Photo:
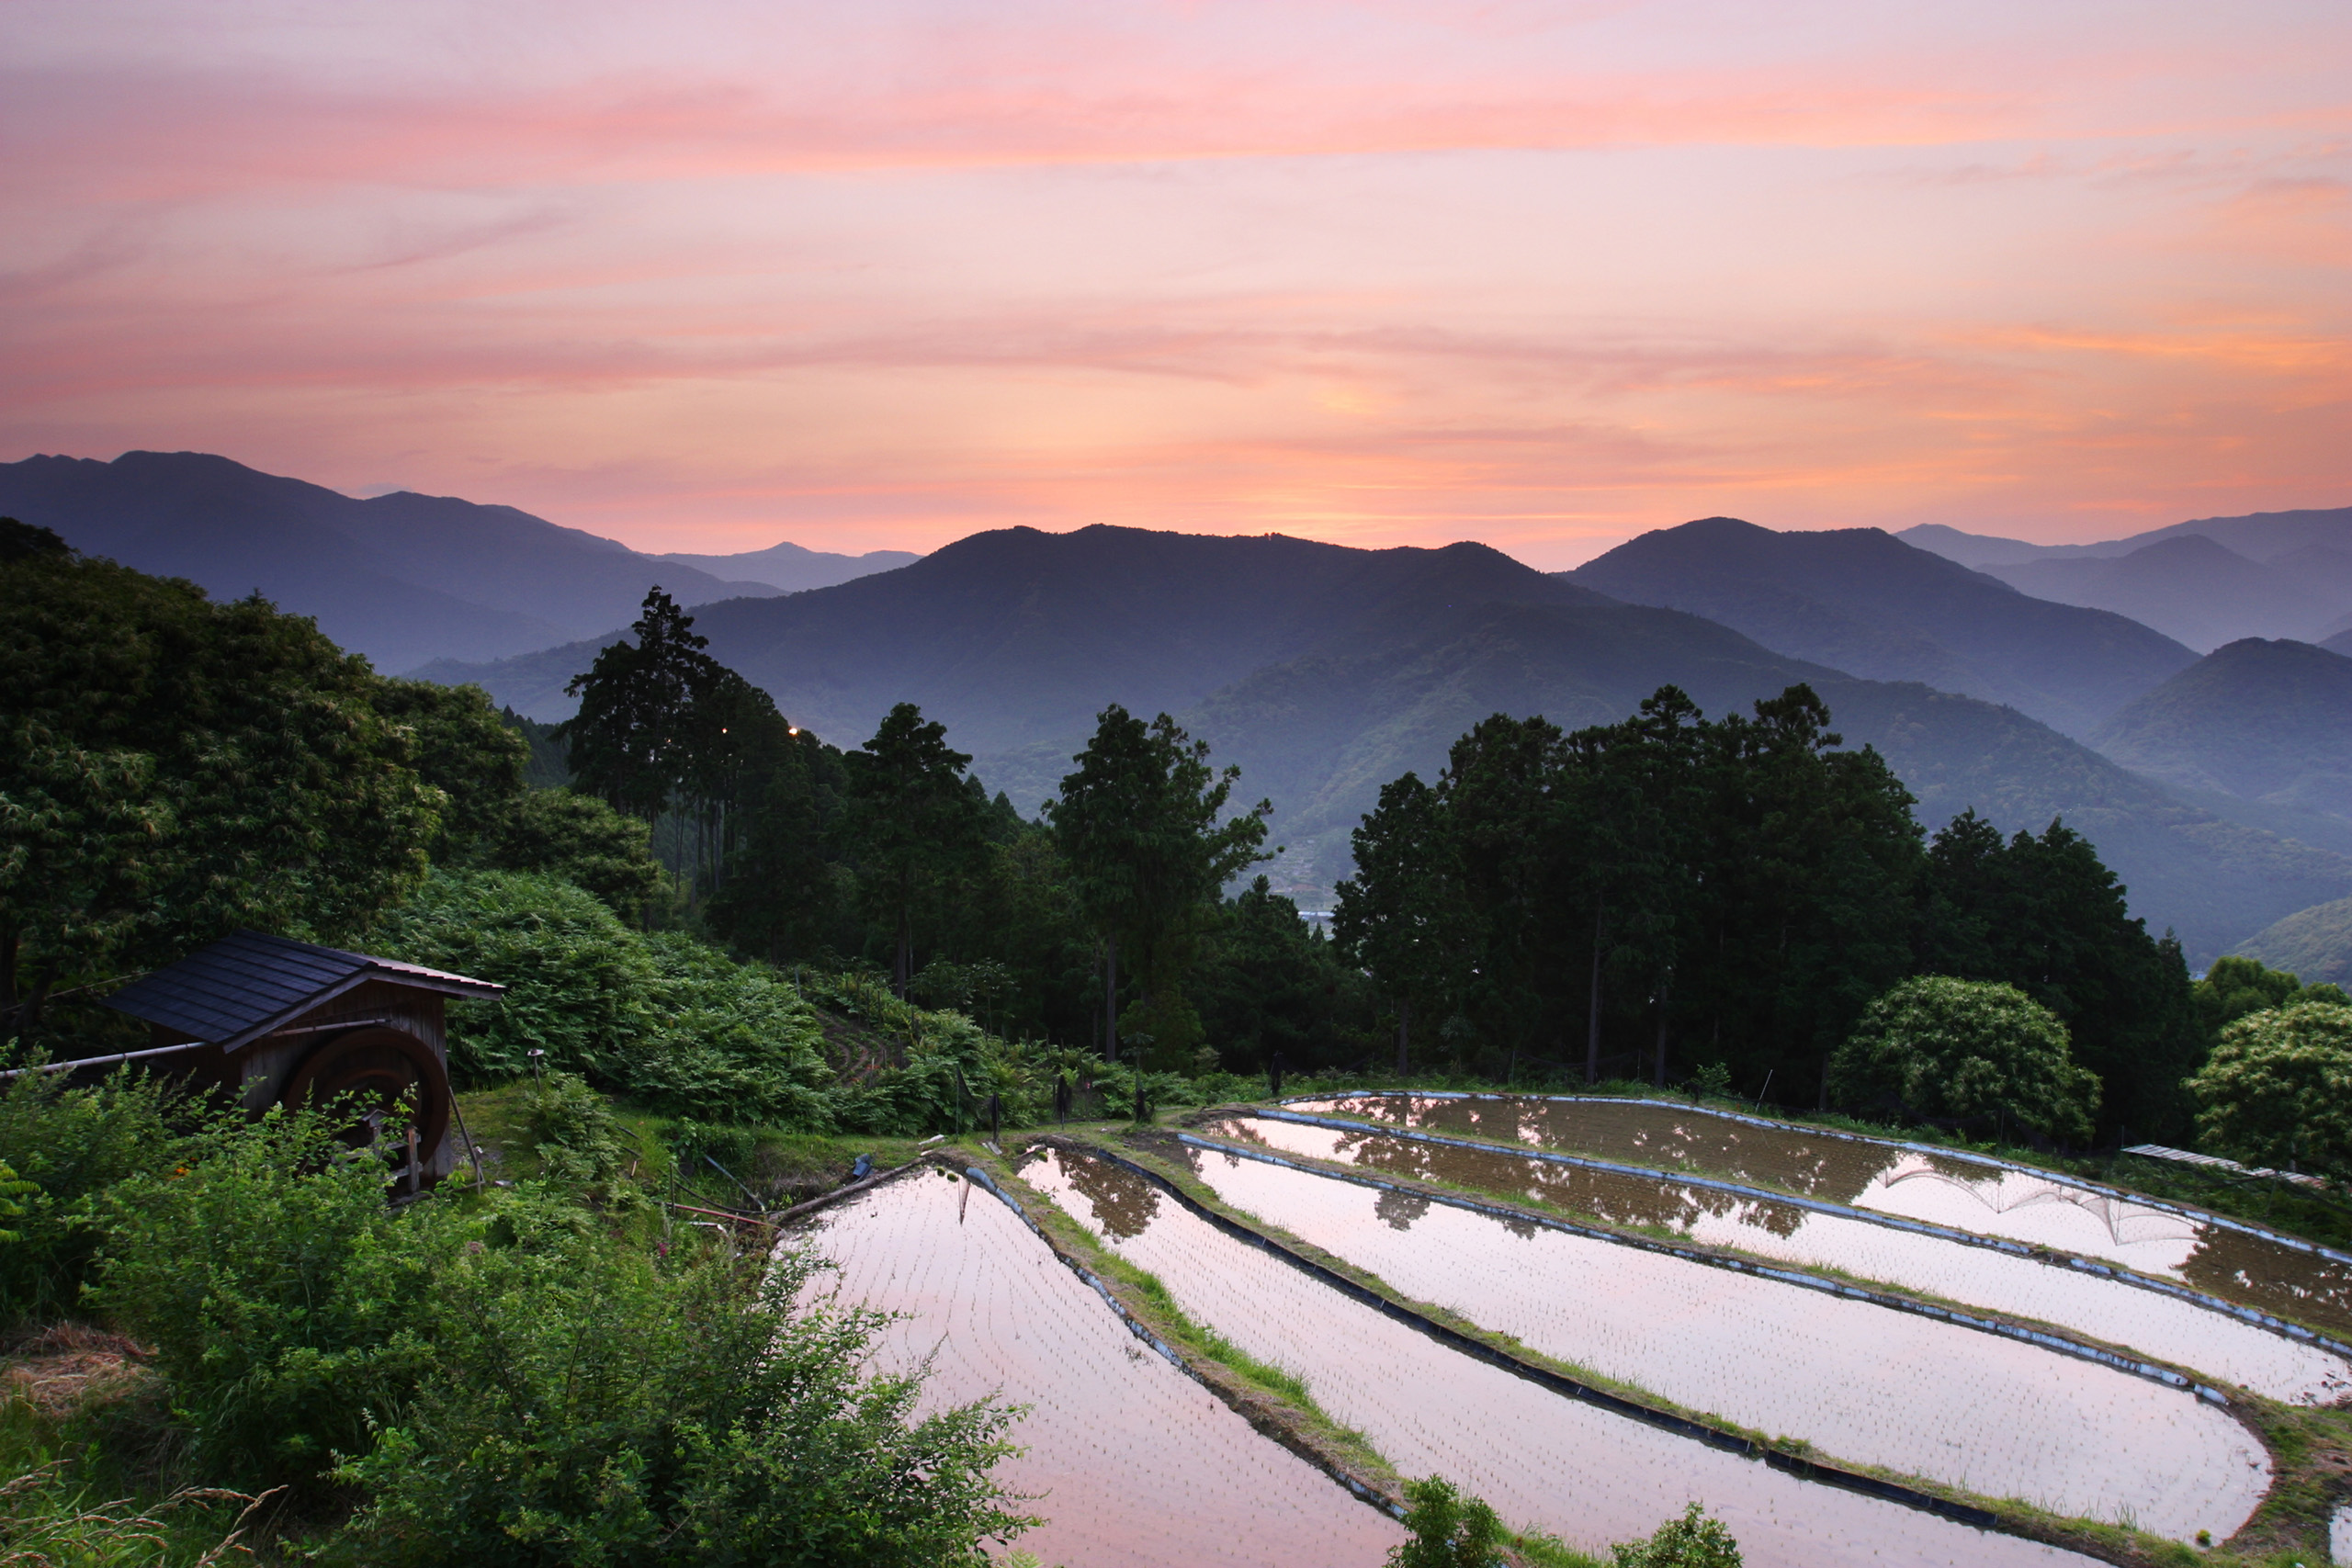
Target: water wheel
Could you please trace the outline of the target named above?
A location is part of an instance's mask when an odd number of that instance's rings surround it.
[[[362,1027],[329,1038],[306,1055],[288,1079],[280,1100],[292,1107],[324,1107],[342,1100],[356,1115],[341,1136],[356,1148],[381,1135],[404,1164],[407,1127],[414,1125],[420,1158],[429,1158],[446,1135],[451,1114],[451,1091],[444,1064],[424,1042],[403,1031],[379,1025]]]

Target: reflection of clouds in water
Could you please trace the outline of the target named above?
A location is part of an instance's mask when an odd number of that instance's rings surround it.
[[[2186,1216],[2016,1171],[1956,1173],[1918,1155],[1905,1155],[1854,1199],[1856,1207],[1982,1234],[1996,1235],[2055,1250],[2107,1258],[2149,1274],[2178,1279],[2206,1228]]]

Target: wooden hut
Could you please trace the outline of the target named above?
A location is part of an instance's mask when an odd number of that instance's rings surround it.
[[[445,999],[450,996],[492,998],[504,993],[501,985],[372,955],[344,951],[243,930],[129,985],[108,1005],[150,1023],[154,1047],[141,1053],[160,1071],[230,1093],[254,1112],[274,1104],[319,1105],[349,1095],[368,1112],[353,1137],[389,1137],[388,1149],[411,1186],[447,1176],[458,1161],[450,1130],[453,1101],[447,1068]],[[417,1159],[406,1158],[411,1130]]]

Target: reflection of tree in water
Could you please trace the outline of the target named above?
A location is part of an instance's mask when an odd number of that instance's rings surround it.
[[[2183,1280],[2192,1288],[2290,1319],[2298,1320],[2339,1336],[2352,1332],[2352,1274],[2344,1264],[2291,1251],[2260,1238],[2210,1225],[2203,1227],[2197,1247],[2183,1266]]]
[[[1430,1201],[1427,1198],[1392,1190],[1383,1190],[1376,1194],[1374,1204],[1375,1214],[1391,1228],[1400,1232],[1408,1231],[1414,1223],[1426,1215],[1430,1206]]]
[[[1158,1213],[1160,1193],[1142,1177],[1105,1161],[1066,1152],[1057,1156],[1064,1174],[1073,1189],[1088,1198],[1095,1218],[1108,1235],[1122,1240],[1142,1235]]]
[[[1755,1181],[1831,1201],[1850,1203],[1900,1156],[1883,1147],[1771,1128],[1759,1128],[1706,1114],[1631,1103],[1560,1102],[1538,1098],[1493,1096],[1418,1101],[1401,1117],[1393,1103],[1376,1105],[1368,1098],[1341,1112],[1404,1121],[1409,1125],[1511,1143],[1521,1143],[1670,1169],[1688,1168],[1740,1180]]]
[[[1804,1224],[1804,1213],[1792,1206],[1683,1184],[1558,1164],[1512,1153],[1425,1144],[1376,1132],[1341,1134],[1336,1156],[1361,1168],[1396,1177],[1432,1181],[1528,1200],[1623,1227],[1662,1229],[1686,1234],[1703,1217],[1728,1217],[1785,1238]]]

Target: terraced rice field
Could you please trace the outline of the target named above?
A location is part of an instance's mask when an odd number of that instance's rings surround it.
[[[1293,1110],[1577,1153],[1667,1170],[1689,1170],[2113,1263],[2337,1335],[2352,1337],[2352,1258],[2247,1226],[2103,1192],[2092,1186],[1974,1157],[1657,1101],[1563,1097],[1374,1093],[1292,1102]]]
[[[1186,1313],[1252,1355],[1302,1376],[1327,1414],[1359,1431],[1406,1474],[1442,1473],[1490,1502],[1516,1527],[1547,1529],[1589,1551],[1647,1533],[1694,1498],[1725,1519],[1755,1568],[1926,1568],[1929,1563],[1989,1568],[2086,1562],[2078,1555],[1965,1526],[1912,1507],[1806,1481],[1677,1433],[1569,1397],[1456,1348],[1342,1292],[1290,1263],[1217,1229],[1134,1173],[1091,1156],[1047,1152],[1023,1168],[1023,1178],[1133,1264],[1157,1274]],[[2205,1483],[2188,1512],[2222,1517],[2237,1505]],[[1729,1326],[1713,1315],[1689,1327],[1701,1335]],[[1302,1562],[1366,1562],[1329,1551]]]
[[[1013,1435],[1027,1450],[998,1472],[1050,1521],[1016,1542],[1046,1562],[1077,1568],[1298,1567],[1303,1564],[1377,1565],[1405,1533],[1394,1520],[1268,1438],[1141,1340],[997,1198],[967,1183],[922,1173],[882,1185],[822,1214],[815,1230],[819,1248],[841,1263],[840,1297],[910,1314],[888,1329],[879,1362],[896,1371],[930,1362],[926,1410],[995,1394],[1030,1407]]]
[[[1989,1496],[2019,1498],[2055,1513],[2122,1521],[2179,1540],[2232,1534],[2258,1504],[2270,1472],[2259,1442],[2226,1410],[2183,1389],[1991,1334],[1680,1257],[1547,1229],[1241,1156],[1205,1154],[1195,1168],[1222,1201],[1374,1275],[1406,1297],[1442,1306],[1544,1354],[1751,1429],[1801,1438],[1838,1461],[1920,1476]]]
[[[1590,1168],[1503,1149],[1425,1142],[1369,1127],[1355,1131],[1261,1116],[1234,1116],[1203,1125],[1206,1136],[1407,1179],[1439,1182],[1505,1195],[1618,1227],[1669,1233],[1698,1245],[1884,1283],[1938,1299],[2047,1325],[2290,1402],[2331,1403],[2352,1393],[2352,1365],[2328,1349],[2173,1295],[2044,1258],[1973,1246],[1882,1222],[1863,1210],[1839,1215],[1754,1191],[1742,1195],[1665,1176]]]

